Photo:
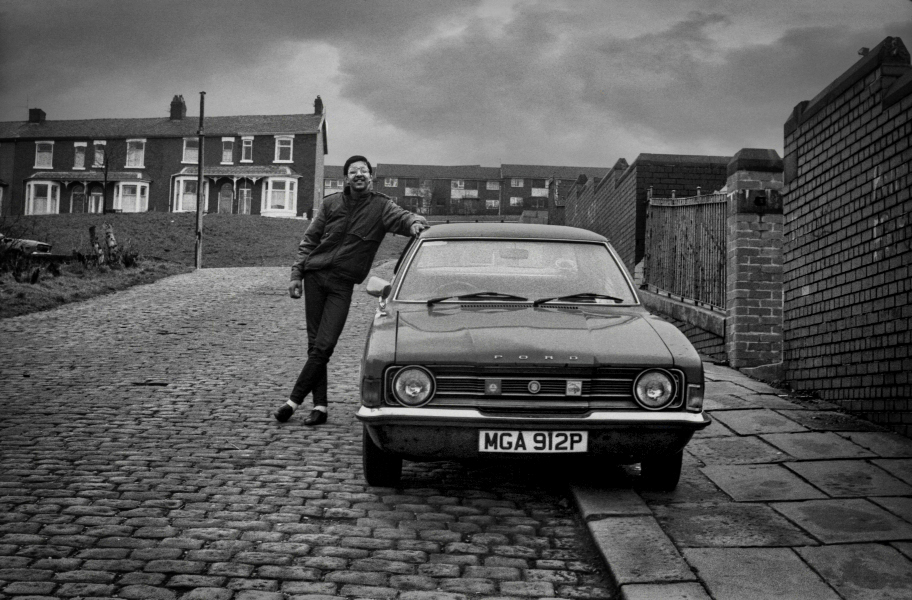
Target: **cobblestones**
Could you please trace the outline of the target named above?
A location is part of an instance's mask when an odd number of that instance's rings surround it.
[[[566,473],[544,465],[406,463],[401,488],[371,488],[361,474],[360,426],[353,415],[358,403],[358,370],[366,329],[377,302],[357,288],[351,315],[330,366],[330,415],[328,424],[309,430],[299,416],[280,426],[270,412],[283,401],[302,363],[306,343],[303,303],[284,297],[287,269],[208,269],[54,310],[0,321],[0,526],[0,598],[119,598],[183,600],[263,600],[385,598],[397,600],[474,600],[480,598],[612,598],[616,594],[570,501]]]

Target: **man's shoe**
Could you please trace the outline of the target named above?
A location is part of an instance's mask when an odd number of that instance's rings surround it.
[[[312,410],[309,416],[303,421],[306,426],[313,426],[325,423],[328,416],[326,411]]]
[[[290,407],[287,403],[282,405],[279,409],[275,411],[274,416],[277,421],[283,423],[290,419],[294,412],[291,406]]]

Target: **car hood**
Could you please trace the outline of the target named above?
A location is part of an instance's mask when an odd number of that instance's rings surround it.
[[[471,363],[485,365],[574,365],[579,366],[614,365],[674,364],[673,356],[660,336],[648,321],[646,310],[634,308],[594,309],[563,309],[546,307],[490,308],[445,307],[437,306],[399,310],[395,359],[399,363]]]

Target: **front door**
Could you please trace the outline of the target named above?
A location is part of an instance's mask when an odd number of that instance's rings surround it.
[[[248,182],[243,182],[238,190],[238,214],[242,214],[249,215],[251,210],[252,190],[252,185]]]
[[[218,200],[218,213],[232,214],[233,200],[234,197],[232,184],[226,182],[220,188]]]

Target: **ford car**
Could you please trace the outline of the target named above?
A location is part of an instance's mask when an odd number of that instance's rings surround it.
[[[694,433],[711,423],[703,411],[704,378],[701,359],[686,337],[671,324],[649,313],[641,302],[628,271],[604,236],[572,227],[514,223],[437,224],[410,241],[400,257],[391,281],[372,276],[366,292],[378,298],[378,307],[368,334],[361,365],[361,405],[356,415],[363,425],[363,470],[369,485],[396,486],[402,476],[403,460],[422,461],[553,458],[578,461],[591,458],[616,464],[640,464],[640,484],[653,489],[673,490],[681,475],[683,449]]]

